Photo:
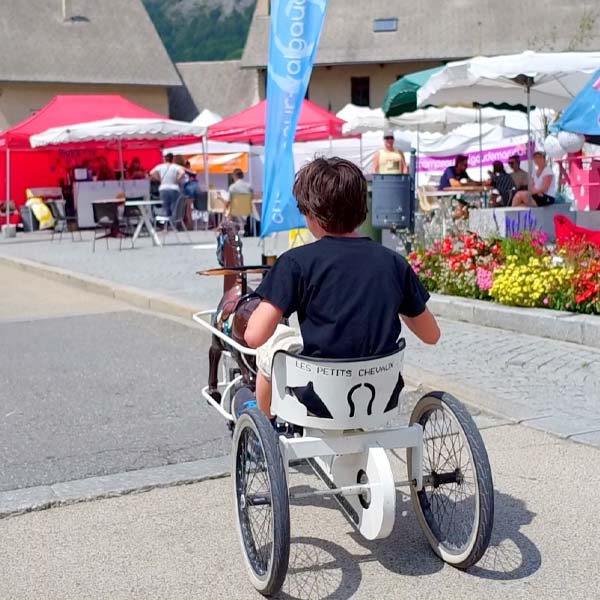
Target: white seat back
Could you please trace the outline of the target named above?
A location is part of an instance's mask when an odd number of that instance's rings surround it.
[[[396,415],[399,395],[404,385],[401,373],[403,358],[403,348],[392,354],[374,358],[354,360],[338,360],[316,359],[290,354],[280,351],[274,357],[272,375],[272,394],[271,411],[282,419],[290,423],[308,428],[335,430],[376,428],[386,424]]]

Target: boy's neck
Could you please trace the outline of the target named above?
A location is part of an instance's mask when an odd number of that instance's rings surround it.
[[[325,231],[324,232],[322,237],[346,238],[350,238],[359,237],[359,233],[355,231],[347,233],[333,233]]]

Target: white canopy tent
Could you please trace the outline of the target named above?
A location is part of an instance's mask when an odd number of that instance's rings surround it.
[[[352,104],[348,104],[335,115],[346,122],[343,126],[342,131],[344,135],[350,135],[361,134],[373,131],[380,131],[387,128],[389,124],[381,108],[373,109],[366,107],[360,107]]]
[[[242,152],[247,153],[262,153],[262,146],[257,146],[240,143],[212,141],[209,139],[206,147],[209,154],[215,154],[238,153]],[[176,155],[181,155],[185,156],[201,154],[203,151],[203,143],[196,143],[170,147],[164,150],[164,153],[170,152]]]
[[[196,118],[192,120],[191,124],[203,127],[208,127],[222,120],[222,117],[218,114],[211,111],[205,108],[200,113]]]
[[[415,130],[422,132],[434,132],[447,133],[459,126],[470,123],[476,123],[498,125],[504,125],[509,112],[492,108],[485,108],[479,109],[463,107],[430,107],[423,109],[419,109],[413,112],[394,117],[389,120],[391,127],[404,129]]]
[[[394,130],[415,131],[416,135],[410,137],[413,146],[418,154],[429,151],[420,144],[422,139],[427,149],[436,139],[422,136],[426,133],[438,133],[447,134],[459,127],[468,124],[478,124],[480,131],[480,148],[483,152],[483,125],[527,131],[527,116],[521,112],[512,110],[501,110],[489,107],[483,108],[454,107],[449,106],[439,108],[429,107],[388,119],[384,118],[382,113],[377,117],[377,112],[371,110],[358,114],[348,123],[344,127],[344,133],[351,134],[361,133],[365,131],[380,130],[386,127]]]
[[[527,51],[520,54],[490,57],[481,56],[462,61],[451,62],[430,77],[428,81],[417,92],[418,106],[473,103],[483,104],[494,103],[504,103],[512,105],[531,105],[558,110],[565,108],[570,101],[581,89],[594,71],[600,67],[600,52],[562,53],[538,53]]]
[[[435,105],[469,103],[485,104],[492,103],[502,103],[527,106],[528,124],[532,105],[561,111],[583,87],[593,72],[600,68],[600,52],[560,53],[538,53],[527,51],[520,54],[490,57],[475,57],[471,59],[449,63],[431,77],[417,92],[417,102],[419,106],[431,104]],[[529,171],[531,176],[531,158],[528,154]],[[531,141],[531,132],[528,126],[528,137]],[[530,154],[531,144],[527,146]]]
[[[191,136],[200,138],[205,134],[206,128],[179,121],[164,119],[144,119],[115,117],[115,118],[52,128],[30,137],[30,146],[39,147],[91,141],[130,140],[163,140]]]
[[[176,138],[203,137],[206,132],[206,128],[185,122],[166,119],[124,118],[115,116],[115,118],[52,128],[30,137],[30,144],[32,148],[86,142],[96,142],[116,140],[118,144],[119,160],[120,169],[123,170],[122,141],[127,140],[169,140]],[[125,182],[121,177],[123,187]]]

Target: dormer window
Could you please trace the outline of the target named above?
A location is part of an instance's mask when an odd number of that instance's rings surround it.
[[[382,19],[373,19],[373,32],[393,32],[397,31],[398,19],[396,18],[386,18]]]

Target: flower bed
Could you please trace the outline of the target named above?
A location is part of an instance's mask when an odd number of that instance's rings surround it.
[[[432,247],[418,249],[409,255],[409,261],[425,286],[430,292],[495,301],[507,305],[529,307],[542,307],[591,314],[600,314],[600,250],[575,239],[559,248],[547,246],[545,234],[534,229],[513,234],[505,239],[484,240],[472,233],[455,234],[434,242]]]

